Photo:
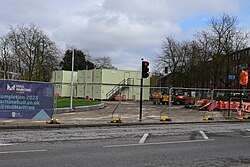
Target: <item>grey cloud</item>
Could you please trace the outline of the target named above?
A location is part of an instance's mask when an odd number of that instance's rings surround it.
[[[7,28],[2,28],[8,25],[24,24],[28,24],[32,23],[40,27],[49,34],[52,39],[62,47],[76,45],[79,49],[88,50],[92,56],[97,57],[106,55],[111,57],[114,65],[127,69],[138,70],[138,61],[142,57],[149,60],[153,60],[157,52],[160,52],[161,42],[166,34],[174,34],[177,36],[183,36],[184,33],[180,26],[180,22],[186,19],[198,18],[200,15],[213,16],[214,13],[219,14],[225,11],[238,12],[240,5],[237,0],[232,0],[229,4],[227,0],[136,0],[47,0],[1,0],[0,11],[0,34],[6,34]],[[124,63],[125,60],[131,63]]]

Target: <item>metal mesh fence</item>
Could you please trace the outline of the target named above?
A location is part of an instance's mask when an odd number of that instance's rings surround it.
[[[178,122],[191,122],[204,121],[204,116],[210,116],[215,120],[223,120],[234,117],[237,113],[237,109],[240,103],[243,99],[242,103],[244,110],[243,112],[250,110],[249,103],[248,105],[249,90],[218,89],[196,88],[188,88],[174,87],[170,88],[166,87],[149,87],[145,86],[141,88],[140,86],[120,85],[101,85],[79,84],[74,86],[74,97],[76,97],[101,100],[105,105],[107,109],[101,109],[98,113],[101,115],[107,115],[106,120],[109,116],[111,119],[115,117],[121,118],[126,122],[137,122],[140,118],[140,94],[142,89],[142,121],[150,122],[155,121],[161,121],[161,117],[167,116],[171,121]],[[240,99],[239,95],[241,95],[241,101]]]

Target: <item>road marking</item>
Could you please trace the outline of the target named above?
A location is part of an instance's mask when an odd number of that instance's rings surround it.
[[[250,132],[250,129],[247,129],[245,130]]]
[[[203,137],[205,140],[209,140],[208,136],[206,135],[204,131],[199,131],[199,132]]]
[[[0,146],[5,146],[14,145],[12,144],[4,144],[0,143]]]
[[[148,136],[150,134],[146,133],[148,134],[144,134],[142,138],[140,139],[139,144],[143,144]]]
[[[25,150],[21,151],[12,151],[0,152],[0,154],[7,154],[20,153],[27,153],[40,152],[45,152],[48,150]]]
[[[156,145],[170,144],[174,144],[189,143],[204,142],[210,141],[214,141],[214,139],[210,139],[208,140],[196,140],[180,141],[164,142],[154,143],[150,143],[134,144],[128,144],[120,145],[116,145],[102,146],[105,148],[109,148],[122,147],[126,147],[137,146],[141,146]]]
[[[243,136],[243,138],[250,138],[250,136]]]

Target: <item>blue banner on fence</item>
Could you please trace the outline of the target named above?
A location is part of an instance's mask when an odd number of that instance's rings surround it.
[[[49,83],[27,82],[22,81],[4,80],[0,80],[0,118],[11,119],[29,119],[44,120],[52,118],[53,111],[54,89],[53,84]]]

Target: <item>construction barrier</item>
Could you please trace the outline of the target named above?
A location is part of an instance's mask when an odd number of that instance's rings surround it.
[[[54,87],[52,83],[38,82],[30,82],[14,80],[0,80],[0,119],[25,119],[42,120],[51,119],[53,114],[54,92]]]

